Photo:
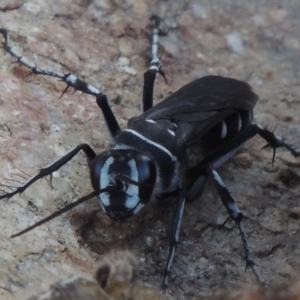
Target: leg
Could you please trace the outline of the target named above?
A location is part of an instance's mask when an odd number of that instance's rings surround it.
[[[198,196],[199,198],[207,179],[207,175],[201,175],[191,187],[188,191],[181,191],[181,195],[173,215],[173,218],[171,226],[170,234],[169,251],[169,255],[164,270],[164,276],[162,284],[162,288],[165,290],[168,284],[168,277],[173,261],[174,261],[176,249],[179,242],[179,236],[182,219],[184,210],[185,202],[195,200]]]
[[[158,56],[157,53],[158,49],[158,45],[159,27],[160,21],[159,17],[153,15],[150,19],[154,21],[154,25],[152,34],[151,53],[151,60],[150,65],[148,69],[144,74],[143,100],[143,104],[142,111],[144,112],[149,109],[153,106],[153,95],[154,83],[156,76],[157,73],[161,74],[164,78],[166,81],[166,79],[165,75],[161,68],[161,61]]]
[[[97,104],[101,110],[105,119],[106,123],[112,138],[113,138],[114,141],[119,134],[120,134],[121,130],[121,129],[117,121],[115,116],[112,111],[107,99],[106,95],[100,93],[100,94],[96,96],[96,100]]]
[[[282,147],[288,150],[293,156],[297,157],[300,155],[300,151],[293,149],[293,147],[286,143],[284,141],[282,137],[276,135],[262,126],[258,124],[251,124],[245,128],[240,132],[229,142],[223,147],[218,149],[203,159],[199,164],[188,170],[187,175],[194,183],[198,178],[197,174],[202,174],[204,169],[205,170],[210,167],[217,168],[220,166],[236,153],[237,150],[246,142],[257,134],[267,141],[267,145],[262,148],[269,147],[273,149],[273,156],[272,163],[274,163],[275,155],[277,148]]]
[[[112,112],[107,100],[106,95],[96,88],[88,84],[84,81],[80,79],[76,76],[70,73],[65,74],[44,70],[38,67],[31,63],[25,58],[19,54],[9,45],[8,40],[8,34],[6,30],[0,27],[0,32],[3,36],[4,40],[3,45],[4,49],[21,64],[25,66],[31,70],[33,74],[41,75],[45,75],[53,77],[58,78],[65,82],[67,86],[63,92],[62,95],[71,87],[77,90],[89,95],[96,96],[98,105],[101,109],[107,124],[109,132],[114,139],[118,135],[121,130],[119,125],[113,113]]]
[[[15,189],[14,191],[0,195],[0,199],[8,198],[6,199],[8,199],[15,195],[19,193],[21,194],[23,192],[31,185],[38,180],[49,175],[51,176],[51,174],[55,171],[59,169],[69,161],[81,150],[83,150],[87,158],[88,164],[89,165],[90,165],[92,161],[96,156],[95,152],[93,150],[89,145],[85,144],[81,144],[74,148],[62,157],[51,164],[41,169],[39,173],[28,180],[21,186]]]
[[[217,172],[213,168],[211,171],[212,177],[219,195],[231,218],[234,220],[238,227],[241,237],[243,245],[245,256],[246,264],[246,268],[250,267],[252,270],[257,280],[261,284],[265,284],[260,274],[256,268],[254,261],[250,253],[249,245],[248,244],[246,234],[242,222],[242,218],[243,216],[231,195],[230,194],[224,183]]]
[[[258,134],[268,142],[269,143],[262,148],[263,149],[269,147],[273,149],[273,154],[272,163],[274,163],[275,159],[276,150],[278,147],[282,147],[288,150],[293,156],[297,157],[300,155],[300,151],[298,151],[294,149],[289,145],[285,143],[282,137],[278,136],[272,132],[268,130],[262,126],[258,124],[254,125],[251,126],[255,126],[257,133]]]
[[[168,276],[174,259],[177,246],[179,242],[179,236],[180,230],[184,209],[186,199],[185,198],[185,194],[183,191],[180,197],[176,208],[174,212],[173,218],[171,226],[170,239],[169,250],[169,254],[166,265],[165,265],[163,282],[162,283],[162,288],[165,290],[168,284]]]

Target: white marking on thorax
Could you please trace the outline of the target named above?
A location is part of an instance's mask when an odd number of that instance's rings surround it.
[[[173,131],[169,129],[167,130],[172,136],[176,136],[175,135],[174,131]]]
[[[129,132],[138,137],[142,140],[155,147],[161,150],[171,157],[172,161],[175,161],[177,158],[167,149],[161,145],[152,141],[153,140],[148,139],[139,133],[131,129],[126,129],[123,131]]]
[[[145,121],[152,124],[156,124],[157,122],[151,119],[145,119]],[[173,136],[175,136],[175,134],[173,130],[167,129],[168,132]],[[177,127],[176,125],[172,123],[173,125]]]
[[[156,124],[157,122],[151,119],[145,119],[145,121],[149,123]]]

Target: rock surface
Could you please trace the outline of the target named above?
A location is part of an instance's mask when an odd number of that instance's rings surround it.
[[[275,0],[238,2],[233,0],[170,1],[142,0],[138,1],[80,0],[49,1],[29,0],[24,3],[20,1],[0,1],[0,26],[9,30],[11,44],[29,60],[46,69],[77,74],[106,94],[121,125],[125,127],[128,119],[139,114],[143,82],[148,54],[149,17],[156,13],[163,18],[168,35],[161,38],[160,50],[169,84],[158,77],[155,92],[155,101],[160,101],[186,83],[201,76],[212,74],[228,76],[247,81],[261,98],[255,110],[256,121],[267,125],[299,149],[300,145],[300,39],[299,1],[293,0],[283,2]],[[10,240],[10,236],[91,191],[88,171],[84,155],[79,155],[53,175],[53,191],[46,180],[38,182],[21,195],[2,201],[0,216],[0,299],[25,299],[35,293],[46,289],[55,281],[74,275],[93,275],[100,256],[112,249],[132,249],[143,264],[137,276],[143,281],[159,287],[162,279],[162,271],[167,255],[168,243],[167,239],[172,209],[163,214],[150,211],[126,223],[115,223],[102,213],[95,199],[21,237]],[[111,143],[101,114],[93,97],[70,91],[60,98],[65,85],[55,79],[30,75],[27,69],[15,63],[10,56],[1,51],[0,60],[0,176],[4,184],[19,185],[3,178],[13,179],[22,182],[81,142],[89,143],[98,153],[110,147]],[[232,193],[245,217],[245,225],[254,258],[266,283],[281,283],[300,277],[299,252],[300,234],[299,229],[300,161],[279,149],[275,165],[271,165],[272,152],[259,150],[265,142],[257,136],[245,145],[238,155],[220,169],[220,174]],[[212,294],[222,289],[247,288],[256,283],[253,274],[245,269],[240,238],[234,224],[228,223],[222,231],[215,227],[227,218],[227,214],[212,186],[208,184],[201,199],[187,206],[182,227],[181,238],[169,291],[179,299],[192,299],[196,296]]]

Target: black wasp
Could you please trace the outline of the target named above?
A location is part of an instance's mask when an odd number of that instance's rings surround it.
[[[143,102],[143,112],[140,116],[130,119],[127,128],[122,131],[111,109],[105,94],[70,73],[63,74],[40,69],[17,53],[9,44],[7,30],[1,29],[4,40],[3,45],[6,51],[36,74],[46,75],[59,78],[67,84],[65,91],[70,87],[87,94],[93,95],[104,116],[108,129],[114,141],[114,147],[98,155],[88,144],[80,144],[50,165],[41,169],[39,173],[12,192],[1,194],[0,199],[9,198],[24,191],[37,180],[53,173],[69,161],[82,149],[85,153],[90,171],[91,181],[94,191],[24,230],[11,237],[19,236],[96,196],[98,197],[101,207],[108,216],[118,221],[124,220],[138,213],[148,203],[163,208],[169,203],[177,202],[171,227],[169,255],[164,271],[163,287],[167,286],[168,276],[179,240],[179,235],[185,203],[197,199],[200,195],[207,178],[211,177],[230,218],[234,220],[239,230],[244,248],[246,264],[252,269],[258,281],[263,282],[250,253],[245,231],[242,224],[242,214],[216,170],[221,165],[236,153],[246,141],[258,134],[268,142],[267,146],[273,148],[273,161],[277,147],[284,147],[297,157],[300,153],[284,142],[281,138],[260,125],[252,123],[253,110],[258,98],[247,83],[235,79],[218,76],[207,76],[196,80],[186,85],[157,105],[153,106],[153,95],[154,83],[157,72],[166,78],[161,68],[161,61],[158,56],[159,18],[154,17],[151,51],[151,63],[144,75]]]

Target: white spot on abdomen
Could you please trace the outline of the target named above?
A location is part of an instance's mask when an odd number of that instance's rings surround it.
[[[221,138],[224,139],[226,137],[227,133],[227,126],[225,121],[224,120],[222,121],[221,122],[222,127],[221,132]]]

